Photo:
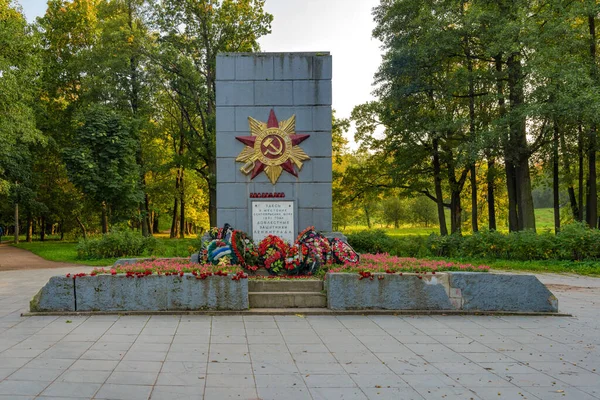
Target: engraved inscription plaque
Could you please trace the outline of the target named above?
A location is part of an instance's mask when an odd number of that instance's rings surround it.
[[[294,201],[252,201],[252,234],[253,240],[257,243],[270,234],[278,236],[288,242],[293,243],[295,239],[294,214]]]

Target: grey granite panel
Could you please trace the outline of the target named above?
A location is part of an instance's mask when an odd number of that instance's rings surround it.
[[[463,301],[463,309],[473,311],[519,311],[542,312],[558,312],[558,302],[555,296],[533,275],[521,275],[463,272],[451,272],[449,280],[450,287],[460,289]]]
[[[235,107],[223,107],[225,106],[216,108],[216,127],[218,131],[235,131]]]
[[[315,225],[315,221],[313,217],[313,209],[311,208],[303,208],[299,207],[298,210],[298,231],[300,232],[310,226],[314,226]]]
[[[359,280],[357,274],[337,273],[329,273],[326,279],[327,285],[328,309],[377,309],[400,310],[449,310],[453,308],[443,283],[441,277],[431,276],[420,279],[415,275],[406,275],[375,274],[374,280],[366,279]],[[377,279],[380,275],[383,279]]]
[[[242,185],[234,183],[220,183],[217,187],[217,201],[220,208],[239,208],[246,207],[246,199],[248,195],[245,185]]]
[[[170,310],[199,310],[204,309],[227,310],[241,310],[248,309],[248,280],[244,279],[233,281],[230,276],[226,277],[215,276],[209,277],[203,280],[199,279],[190,274],[186,274],[182,277],[168,277],[166,289],[167,297],[167,308]]]
[[[313,79],[327,79],[332,80],[332,57],[329,55],[317,55],[313,57]]]
[[[237,229],[241,230],[245,232],[249,232],[250,231],[249,220],[249,213],[247,208],[244,208],[240,209],[236,209],[235,211],[236,215],[235,224],[235,229]]]
[[[217,57],[217,65],[219,66],[216,71],[216,81],[223,80],[235,80],[235,61],[237,57],[228,55],[219,54]]]
[[[329,232],[332,230],[332,208],[313,208],[313,218],[315,227],[318,231]]]
[[[236,132],[219,132],[216,137],[216,141],[217,153],[219,158],[225,158],[230,157],[236,158],[245,146],[245,145],[234,138],[237,136],[244,136],[249,135],[248,133]],[[239,165],[241,168],[242,164]]]
[[[251,56],[242,55],[235,57],[236,64],[235,68],[236,80],[273,80],[274,73],[273,62],[273,56],[270,55],[257,53]]]
[[[308,132],[313,130],[313,126],[312,119],[313,108],[308,106],[299,106],[291,107],[279,106],[275,106],[274,110],[279,121],[282,121],[287,119],[294,115],[296,116],[296,124],[295,128],[297,133],[301,133]]]
[[[218,208],[217,211],[217,224],[219,227],[223,227],[225,223],[227,223],[231,225],[235,224],[236,218],[236,210],[231,208],[226,209],[224,208]]]
[[[258,106],[262,105],[271,106],[277,106],[279,105],[286,106],[294,104],[293,86],[291,81],[256,81],[255,85],[254,104]]]
[[[331,131],[332,127],[332,111],[331,106],[318,106],[313,108],[313,131]]]
[[[332,193],[331,184],[325,183],[298,183],[298,206],[301,208],[332,208]]]
[[[236,175],[238,171],[241,174],[237,168],[237,164],[242,165],[242,163],[236,163],[235,158],[217,158],[217,180],[220,182],[231,183],[236,181]]]
[[[300,80],[295,80],[293,83],[293,97],[294,105],[332,105],[332,88],[330,80],[310,80],[306,81]]]
[[[310,137],[300,144],[304,151],[311,157],[332,157],[332,137],[331,132],[302,132],[306,134],[310,134]]]
[[[50,278],[48,283],[43,287],[39,291],[30,302],[30,311],[33,312],[58,311],[75,311],[74,280],[72,277],[59,276],[55,276]]]
[[[252,105],[254,102],[254,81],[216,81],[216,106]]]
[[[77,278],[75,284],[77,311],[120,311],[167,310],[167,281],[173,277],[152,275],[141,278],[128,278],[123,275],[98,275],[96,276],[86,276]]]
[[[274,79],[290,80],[313,79],[313,57],[300,54],[292,54],[282,55],[274,57]]]
[[[332,182],[332,159],[329,157],[322,158],[315,158],[311,159],[312,173],[313,171],[312,178],[313,182]]]

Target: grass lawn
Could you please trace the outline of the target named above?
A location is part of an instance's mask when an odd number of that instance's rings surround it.
[[[569,261],[547,260],[525,261],[505,260],[499,259],[495,260],[485,259],[455,258],[443,258],[446,260],[462,264],[483,265],[490,266],[493,270],[514,271],[522,271],[540,273],[569,273],[592,276],[600,276],[600,262],[588,261]]]
[[[423,236],[427,236],[433,233],[439,234],[439,226],[433,225],[428,227],[422,226],[403,225],[398,228],[390,228],[383,225],[373,224],[371,229],[382,229],[390,236],[409,236],[414,235]],[[554,216],[552,208],[541,208],[535,210],[536,226],[538,232],[542,232],[548,230],[554,231]],[[365,225],[355,225],[346,227],[343,231],[346,235],[352,233],[370,229]],[[500,226],[498,231],[504,233],[508,232],[508,228]],[[448,219],[447,224],[449,230],[450,228],[450,222]],[[471,231],[464,231],[463,234],[469,234]],[[485,228],[486,226],[480,224],[480,228]]]
[[[96,260],[85,260],[77,259],[76,242],[65,242],[49,240],[44,242],[36,241],[30,243],[22,242],[14,246],[30,251],[46,260],[79,264],[93,266],[108,266],[113,264],[117,258],[100,259]],[[189,256],[196,251],[195,246],[196,239],[171,239],[162,237],[158,237],[159,246],[155,254],[145,255],[142,257],[149,257],[153,256],[160,257],[185,257]]]

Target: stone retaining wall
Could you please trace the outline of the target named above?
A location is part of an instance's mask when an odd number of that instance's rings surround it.
[[[248,279],[232,280],[231,277],[211,276],[201,281],[191,274],[186,274],[182,277],[178,276],[151,275],[141,278],[128,278],[123,275],[104,275],[77,277],[76,279],[63,277],[53,277],[36,295],[30,304],[30,312],[58,311],[169,311],[206,310],[241,310],[248,309]]]
[[[447,272],[425,275],[409,274],[374,274],[374,280],[368,278],[359,280],[357,274],[331,273],[327,275],[326,282],[328,298],[328,308],[340,310],[366,309],[407,310],[454,310],[477,311],[538,312],[558,312],[558,300],[535,276],[468,272]]]

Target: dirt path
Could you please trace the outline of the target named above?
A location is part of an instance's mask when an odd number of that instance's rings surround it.
[[[7,244],[0,244],[0,271],[19,270],[45,269],[50,268],[58,268],[73,267],[80,268],[82,265],[50,261],[46,260],[38,256],[27,250],[17,248]]]

